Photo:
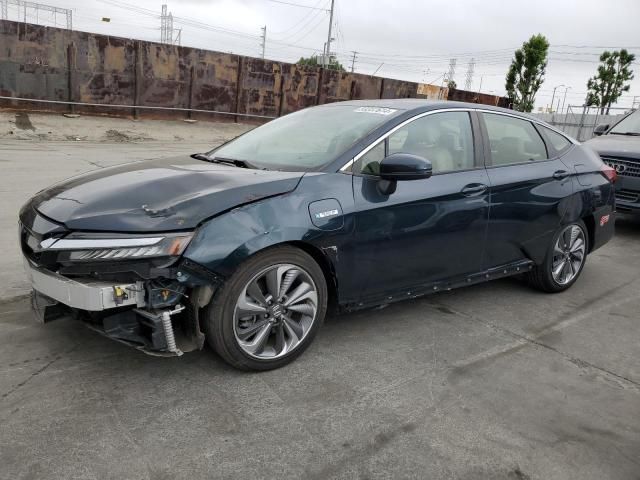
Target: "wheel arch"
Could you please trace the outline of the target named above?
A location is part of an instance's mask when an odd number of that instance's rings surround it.
[[[285,246],[290,246],[301,250],[310,256],[318,265],[321,269],[323,273],[327,287],[328,295],[328,308],[330,312],[336,312],[338,305],[338,285],[335,265],[334,264],[334,259],[330,258],[329,254],[321,248],[308,242],[300,240],[286,240],[279,242],[266,245],[261,248],[253,250],[240,259],[235,254],[236,267],[250,259],[269,250]]]

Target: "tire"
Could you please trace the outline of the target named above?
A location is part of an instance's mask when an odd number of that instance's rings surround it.
[[[311,256],[297,248],[289,246],[278,246],[261,252],[244,261],[216,293],[204,312],[207,342],[230,365],[243,370],[269,370],[282,367],[297,358],[311,343],[324,320],[327,309],[328,291],[323,271]]]
[[[528,275],[529,284],[536,289],[549,293],[556,293],[564,291],[571,287],[578,279],[585,265],[589,244],[587,226],[580,220],[575,222],[562,226],[554,236],[545,256],[544,262],[540,265],[536,265]],[[562,257],[573,248],[577,247],[580,239],[583,245],[568,257]],[[558,274],[558,269],[564,258],[564,269]],[[581,251],[581,259],[578,265],[576,252]],[[567,240],[575,243],[568,245],[567,249],[562,246],[567,244]],[[567,272],[571,272],[570,276],[562,277]],[[577,232],[574,241],[572,236],[573,232]]]

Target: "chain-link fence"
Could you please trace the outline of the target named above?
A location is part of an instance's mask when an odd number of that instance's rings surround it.
[[[569,105],[565,113],[535,113],[534,116],[551,124],[580,141],[586,141],[594,136],[593,132],[596,126],[600,124],[612,124],[616,122],[624,115],[630,112],[631,108],[617,107],[611,107],[608,114],[601,114],[599,107],[587,107],[580,105]]]

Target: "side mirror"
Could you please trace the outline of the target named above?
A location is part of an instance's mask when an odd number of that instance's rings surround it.
[[[392,154],[384,158],[380,164],[380,175],[381,179],[391,181],[417,180],[431,177],[432,173],[432,165],[430,161],[426,159],[416,155],[401,152]]]
[[[430,161],[417,155],[399,152],[390,155],[384,158],[380,164],[380,179],[377,186],[379,192],[386,196],[392,194],[396,191],[397,181],[416,180],[429,178],[432,174],[432,165]]]
[[[594,135],[599,136],[603,135],[609,128],[611,126],[608,124],[600,124],[596,126],[593,132]]]

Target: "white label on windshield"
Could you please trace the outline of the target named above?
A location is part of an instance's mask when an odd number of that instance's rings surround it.
[[[360,107],[356,109],[355,108],[354,112],[361,113],[370,113],[384,115],[389,115],[396,112],[397,111],[396,109],[377,107]]]

